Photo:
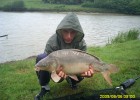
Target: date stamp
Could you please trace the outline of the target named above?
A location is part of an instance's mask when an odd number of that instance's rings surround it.
[[[113,99],[118,98],[120,99],[125,98],[136,98],[136,96],[134,95],[100,95],[100,98],[105,98],[103,99],[108,98],[113,98],[111,99],[115,98]]]

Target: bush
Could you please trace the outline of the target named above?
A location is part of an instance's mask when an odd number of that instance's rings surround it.
[[[117,11],[122,13],[133,14],[140,14],[140,5],[139,7],[140,3],[140,0],[95,0],[94,5],[95,8],[100,8],[113,9]]]
[[[110,41],[112,42],[110,43],[120,43],[132,40],[135,40],[139,38],[140,32],[139,30],[133,29],[131,30],[130,30],[127,32],[122,32],[117,35],[117,37],[116,37]]]
[[[25,9],[24,2],[22,1],[15,1],[13,2],[8,4],[3,7],[3,10],[6,11],[24,11]]]
[[[94,7],[94,3],[90,2],[84,2],[86,3],[81,3],[83,4],[80,6],[85,7],[93,8]]]

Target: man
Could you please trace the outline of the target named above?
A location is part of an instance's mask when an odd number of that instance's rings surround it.
[[[86,44],[83,38],[84,37],[84,33],[80,24],[77,15],[73,13],[68,13],[60,23],[57,28],[56,30],[56,34],[55,34],[52,36],[51,36],[46,45],[45,52],[46,53],[37,56],[36,63],[45,57],[52,52],[57,50],[64,49],[79,49],[85,51],[86,51]],[[50,79],[50,73],[46,71],[40,71],[36,73],[38,74],[37,75],[41,86],[41,90],[39,94],[37,95],[36,95],[35,99],[38,100],[42,97],[48,92],[50,91],[49,83]],[[70,85],[72,89],[78,88],[76,84],[83,80],[83,77],[90,77],[93,75],[93,71],[92,67],[89,66],[89,70],[81,75],[82,77],[78,76],[76,77],[80,80],[78,81],[76,81],[69,77],[66,77],[66,74],[62,71],[60,70],[62,69],[61,66],[58,70],[58,76],[61,77],[61,81],[60,82],[65,78],[66,78],[66,80]]]

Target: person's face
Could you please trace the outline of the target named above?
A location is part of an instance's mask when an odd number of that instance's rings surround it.
[[[67,43],[71,43],[73,40],[76,34],[76,31],[71,29],[63,29],[62,32],[62,36],[66,44]]]

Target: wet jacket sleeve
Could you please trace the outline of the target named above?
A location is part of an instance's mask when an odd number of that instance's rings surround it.
[[[87,50],[87,46],[85,40],[83,39],[79,44],[79,48],[77,48],[83,51],[86,51]]]
[[[53,37],[49,37],[51,38],[47,41],[46,46],[44,52],[47,54],[49,54],[54,51],[58,50],[58,47],[56,43],[57,43],[57,40],[55,35],[51,36]]]
[[[47,54],[49,54],[54,51],[55,51],[53,47],[49,44],[46,44],[45,51],[43,51]]]

